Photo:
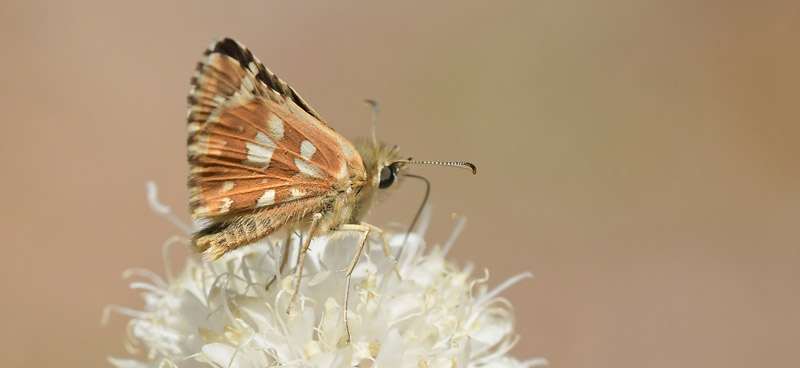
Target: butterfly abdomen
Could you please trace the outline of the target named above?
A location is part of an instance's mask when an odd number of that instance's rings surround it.
[[[213,219],[211,223],[193,235],[191,244],[195,251],[202,254],[208,260],[215,260],[230,251],[256,242],[272,234],[281,228],[294,229],[302,229],[309,221],[310,216],[323,210],[332,200],[329,196],[310,199],[293,201],[258,211],[234,214]]]
[[[237,217],[227,220],[213,223],[195,234],[192,240],[192,244],[196,251],[203,254],[206,259],[213,260],[218,258],[229,251],[254,242],[274,232],[280,226],[275,224],[269,216],[254,214],[255,215]]]

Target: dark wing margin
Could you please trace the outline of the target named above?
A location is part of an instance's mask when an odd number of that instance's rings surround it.
[[[204,54],[205,56],[216,53],[230,57],[238,61],[241,66],[250,70],[255,74],[256,79],[264,84],[270,89],[289,99],[305,111],[317,119],[323,121],[317,112],[313,110],[307,102],[290,86],[279,78],[262,64],[244,45],[233,39],[226,37],[222,37],[213,41]]]

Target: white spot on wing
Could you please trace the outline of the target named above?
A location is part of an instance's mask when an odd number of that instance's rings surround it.
[[[274,150],[275,144],[267,135],[260,131],[256,135],[255,139],[256,143],[247,142],[245,143],[248,153],[245,163],[250,164],[258,165],[266,169],[269,165]]]
[[[275,190],[266,190],[262,196],[257,200],[257,207],[267,206],[273,204],[274,204],[275,192]]]
[[[248,66],[248,68],[253,75],[257,75],[258,73],[258,69],[256,64],[254,63],[256,62],[251,61]]]
[[[194,209],[193,216],[196,218],[200,218],[204,217],[210,213],[210,208],[207,206],[201,206]]]
[[[225,97],[221,95],[215,95],[212,99],[213,102],[218,106],[222,105],[225,101]]]
[[[278,141],[282,139],[284,134],[284,124],[283,120],[279,118],[276,114],[272,113],[270,116],[268,123],[268,129],[270,134]]]
[[[241,85],[241,91],[244,93],[249,94],[254,90],[254,86],[249,76],[245,76],[242,78]]]
[[[301,143],[300,148],[300,150],[301,156],[307,160],[310,160],[313,155],[316,152],[317,148],[309,141],[305,140]]]
[[[290,199],[296,199],[300,198],[305,195],[305,191],[295,188],[291,188],[290,191]]]
[[[303,160],[299,158],[295,158],[295,163],[299,170],[299,173],[307,176],[316,177],[320,177],[320,169],[313,164]]]
[[[225,213],[229,211],[232,204],[233,204],[233,200],[227,197],[221,199],[221,200],[223,203],[219,211],[221,213]]]
[[[222,193],[224,193],[232,189],[235,185],[235,183],[231,181],[225,181],[220,191]]]
[[[342,165],[339,172],[338,171],[337,178],[338,180],[343,181],[348,178],[349,173],[348,169],[347,164],[346,162],[342,162]]]
[[[199,149],[197,144],[191,144],[187,146],[188,151],[190,155],[195,156],[193,155],[198,155],[202,153],[203,152]]]

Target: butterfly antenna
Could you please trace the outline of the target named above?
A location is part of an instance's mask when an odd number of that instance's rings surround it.
[[[475,165],[469,162],[456,162],[452,161],[448,162],[440,161],[422,161],[407,159],[409,160],[397,160],[391,163],[424,164],[439,165],[446,166],[457,167],[471,170],[473,174],[477,174],[477,169]]]
[[[410,174],[405,174],[405,176],[419,179],[424,181],[426,185],[426,190],[423,201],[406,233],[398,254],[395,259],[400,259],[405,245],[419,218],[422,211],[423,210],[429,196],[431,186],[429,180],[421,176]],[[452,161],[447,162],[443,161],[420,161],[409,159],[405,160],[397,160],[392,162],[392,164],[397,163],[420,164],[427,164],[457,167],[471,170],[474,175],[478,171],[474,164],[468,162]]]
[[[378,103],[375,101],[367,98],[364,102],[371,106],[373,113],[371,123],[371,128],[372,138],[373,144],[377,147],[378,144],[376,130],[376,124],[378,113]]]
[[[429,180],[424,177],[416,175],[410,174],[406,174],[405,176],[419,179],[425,182],[426,186],[425,196],[424,194],[423,200],[410,225],[406,233],[396,259],[400,259],[403,250],[405,245],[419,218],[421,213],[427,202],[429,195],[431,186]]]

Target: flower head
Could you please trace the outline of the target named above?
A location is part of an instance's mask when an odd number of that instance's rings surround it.
[[[356,238],[314,238],[309,251],[297,305],[287,315],[286,308],[292,295],[295,280],[292,272],[283,277],[277,272],[286,241],[272,238],[227,254],[217,261],[206,263],[190,259],[180,274],[165,281],[150,271],[135,270],[130,273],[147,277],[151,282],[133,282],[131,288],[142,289],[146,307],[140,312],[117,307],[118,311],[131,316],[129,331],[132,347],[141,345],[148,355],[146,361],[109,358],[116,367],[258,367],[273,366],[352,367],[371,363],[378,367],[523,367],[541,364],[542,360],[520,362],[507,354],[518,338],[513,329],[513,315],[510,303],[496,294],[530,273],[521,274],[492,291],[487,289],[488,272],[481,278],[470,277],[470,272],[445,259],[446,250],[436,247],[426,253],[421,234],[411,234],[404,246],[404,234],[389,234],[389,242],[395,254],[402,245],[405,251],[398,263],[402,277],[398,278],[378,241],[368,243],[353,274],[348,317],[352,340],[346,343],[342,316],[343,272],[355,253]],[[299,239],[294,239],[292,249],[296,250]],[[265,288],[275,276],[277,281]]]

